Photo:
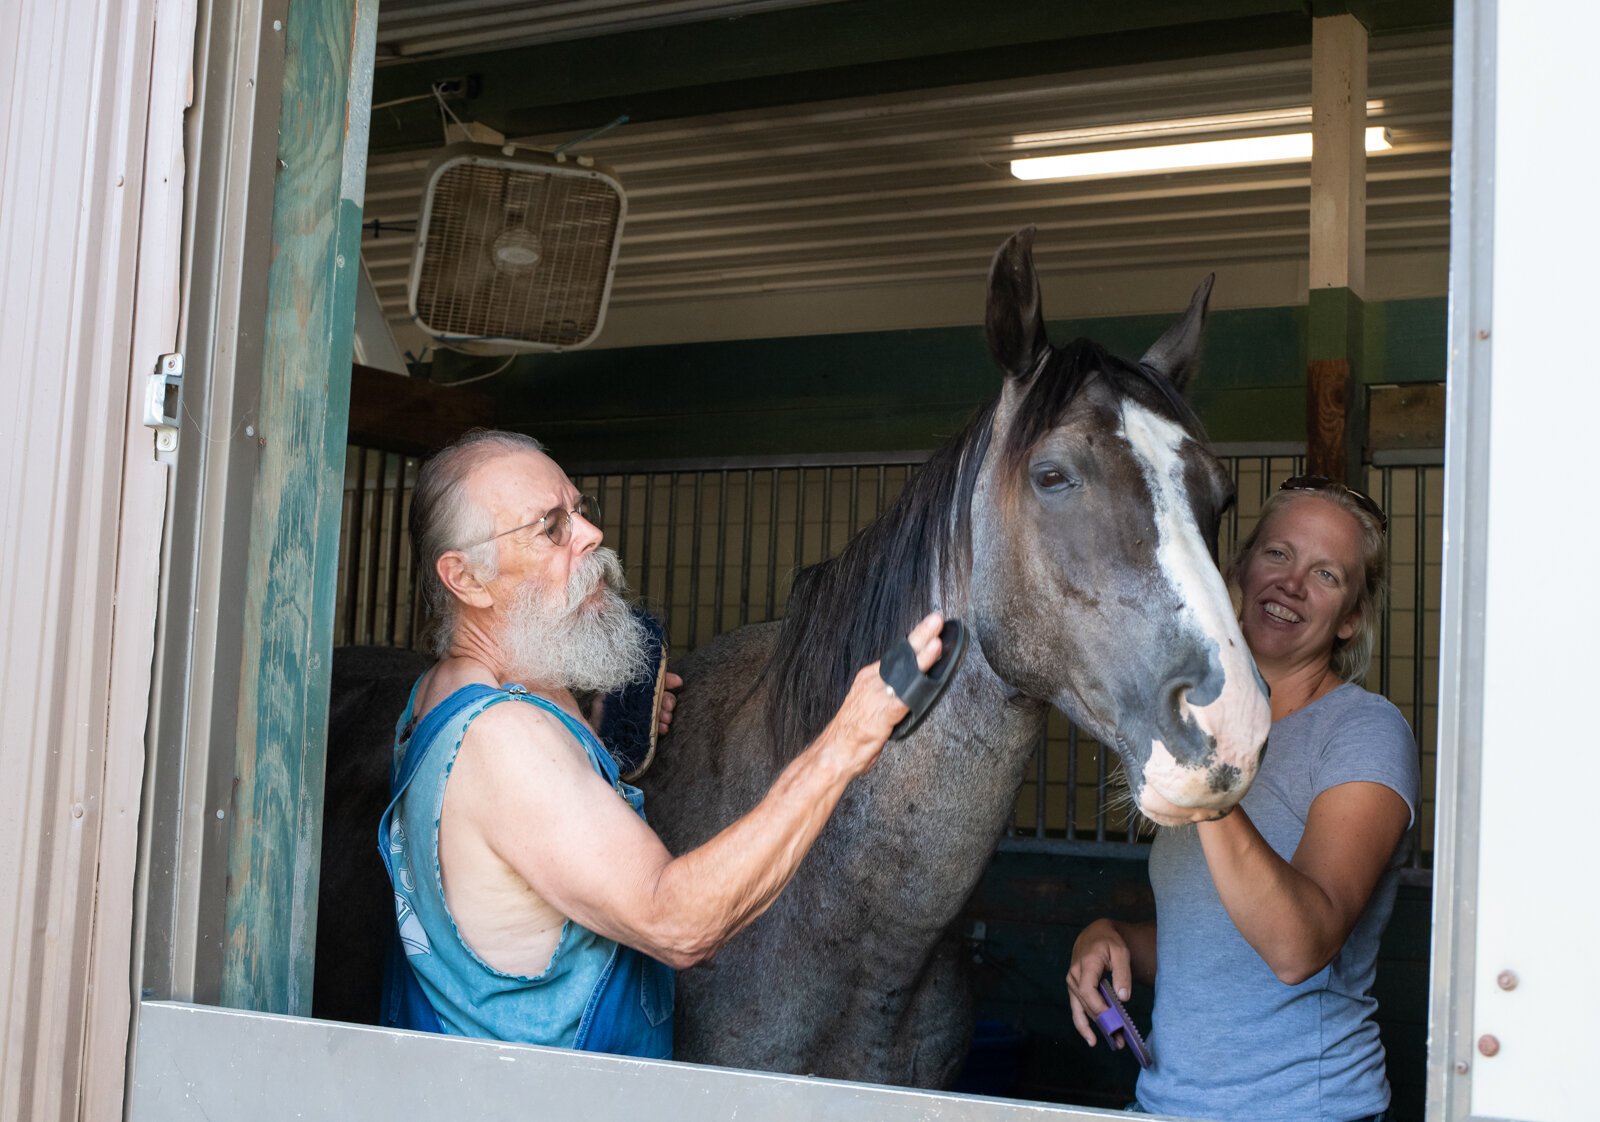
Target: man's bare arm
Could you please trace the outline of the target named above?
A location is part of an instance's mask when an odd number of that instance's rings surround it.
[[[705,959],[770,905],[794,874],[851,780],[870,768],[906,707],[887,692],[874,664],[860,671],[840,710],[813,743],[784,769],[767,794],[753,809],[702,846],[674,860],[654,833],[592,769],[555,719],[522,706],[497,706],[480,718],[452,773],[448,804],[552,907],[588,928],[681,969]],[[919,624],[909,637],[924,671],[938,658],[941,618],[934,614]]]

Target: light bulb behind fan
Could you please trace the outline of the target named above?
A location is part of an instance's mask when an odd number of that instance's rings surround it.
[[[600,167],[579,167],[535,153],[506,156],[498,147],[459,143],[443,149],[429,165],[408,288],[409,309],[415,323],[441,344],[470,353],[505,353],[579,348],[596,338],[603,325],[626,209],[625,195],[615,176]]]

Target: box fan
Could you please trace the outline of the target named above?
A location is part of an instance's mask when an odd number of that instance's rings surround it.
[[[409,311],[416,324],[442,345],[472,354],[570,350],[590,343],[602,329],[627,206],[619,180],[599,166],[580,166],[534,152],[506,156],[501,148],[478,144],[455,144],[440,150],[428,168],[408,288]]]

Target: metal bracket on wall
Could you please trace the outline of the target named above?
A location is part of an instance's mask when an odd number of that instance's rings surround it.
[[[184,358],[180,352],[161,355],[155,371],[148,376],[145,398],[143,424],[155,431],[157,453],[174,452],[177,447]]]

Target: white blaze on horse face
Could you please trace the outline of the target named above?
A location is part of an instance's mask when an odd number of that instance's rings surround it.
[[[1140,808],[1157,821],[1192,818],[1184,808],[1222,809],[1236,804],[1253,779],[1270,723],[1270,707],[1234,615],[1226,586],[1194,519],[1184,481],[1183,443],[1190,438],[1182,427],[1132,401],[1123,402],[1123,434],[1142,469],[1151,493],[1158,568],[1182,606],[1177,633],[1188,631],[1212,642],[1224,685],[1218,696],[1202,706],[1190,703],[1187,694],[1179,701],[1180,711],[1215,741],[1215,757],[1200,767],[1180,761],[1162,741],[1154,741],[1145,772]]]

